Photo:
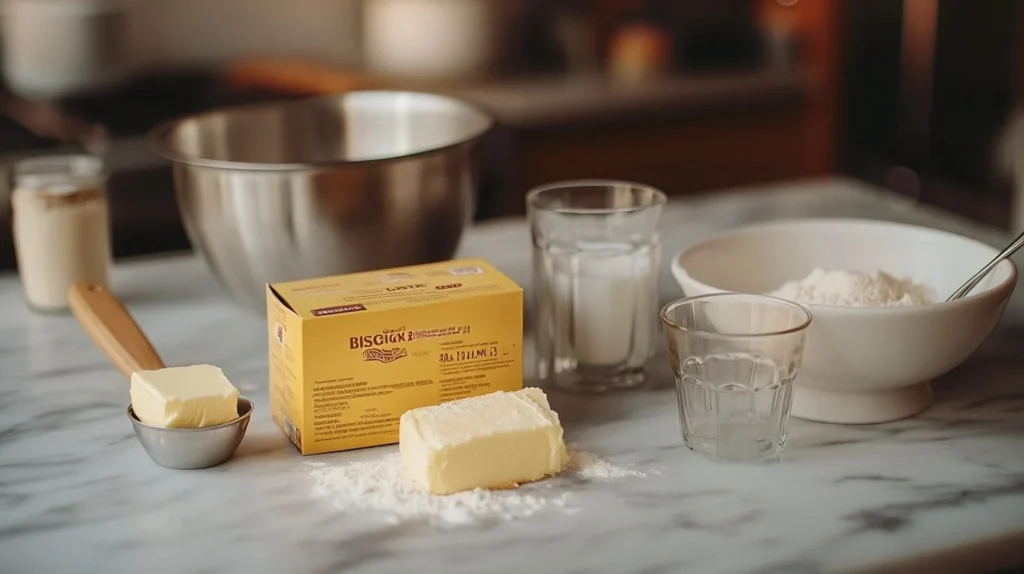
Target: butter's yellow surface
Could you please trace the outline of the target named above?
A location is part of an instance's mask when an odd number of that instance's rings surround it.
[[[526,388],[515,392],[498,392],[408,411],[401,416],[399,447],[405,476],[420,489],[435,494],[448,494],[476,488],[501,488],[540,479],[561,472],[568,459],[558,415],[551,409],[543,391],[535,388]]]
[[[130,396],[133,410],[140,421],[148,425],[164,428],[196,428],[219,425],[237,418],[238,391],[230,382],[219,367],[208,365],[195,365],[182,367],[172,367],[156,370],[135,371],[131,378]]]

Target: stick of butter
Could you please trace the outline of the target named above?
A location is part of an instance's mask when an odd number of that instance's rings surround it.
[[[562,470],[568,458],[557,413],[552,411],[545,395],[539,388],[525,388],[515,392],[499,391],[485,395],[407,411],[400,417],[399,446],[404,474],[420,489],[435,494],[448,494],[476,488],[506,488],[556,474]]]
[[[140,421],[147,425],[164,428],[198,428],[222,424],[237,418],[238,391],[230,382],[219,367],[209,365],[190,366],[134,371],[131,377],[130,396],[133,411]]]

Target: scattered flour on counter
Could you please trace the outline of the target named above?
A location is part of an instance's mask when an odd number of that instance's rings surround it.
[[[394,523],[416,520],[426,520],[437,525],[462,525],[497,519],[510,520],[525,518],[548,509],[560,509],[569,513],[576,512],[570,504],[572,493],[564,488],[556,488],[556,478],[525,485],[515,490],[493,490],[478,489],[443,496],[427,494],[418,490],[402,476],[400,456],[396,453],[370,460],[337,465],[313,461],[306,463],[314,480],[313,495],[330,501],[337,510],[344,512],[375,511],[385,522]],[[570,447],[570,460],[562,476],[574,476],[585,481],[612,481],[630,477],[644,477],[644,473],[609,463],[588,452]]]
[[[828,271],[816,269],[802,280],[787,282],[775,291],[771,295],[799,303],[835,306],[860,307],[889,307],[922,305],[934,302],[936,294],[932,288],[879,271],[870,274],[856,271]]]
[[[311,474],[316,482],[313,491],[314,495],[330,499],[337,509],[344,512],[366,510],[378,512],[389,522],[423,519],[439,524],[469,524],[488,518],[512,519],[528,517],[550,506],[564,507],[568,500],[568,492],[558,496],[548,496],[543,492],[526,492],[521,489],[504,491],[491,491],[479,489],[442,496],[427,494],[418,490],[402,476],[400,455],[391,454],[381,458],[336,466],[315,462]]]
[[[584,480],[599,481],[608,481],[631,477],[645,477],[646,473],[626,467],[615,465],[598,457],[592,453],[580,449],[574,445],[568,445],[570,457],[567,467],[567,471]]]

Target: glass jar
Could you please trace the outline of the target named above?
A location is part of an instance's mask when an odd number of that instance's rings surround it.
[[[106,194],[106,174],[102,160],[86,155],[40,157],[21,161],[14,165],[11,198],[13,213],[13,231],[18,268],[26,301],[33,310],[44,312],[62,312],[68,309],[67,291],[74,282],[85,281],[107,287],[111,255],[108,204]]]

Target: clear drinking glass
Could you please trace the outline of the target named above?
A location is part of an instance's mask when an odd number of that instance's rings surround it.
[[[769,296],[723,293],[680,299],[665,306],[660,313],[667,339],[669,357],[675,376],[680,422],[685,445],[692,450],[716,458],[734,460],[752,460],[769,458],[784,449],[793,393],[793,383],[800,367],[806,331],[811,321],[811,313],[801,305]]]
[[[644,368],[652,353],[654,340],[657,335],[657,280],[661,254],[657,226],[666,195],[652,187],[631,183],[608,181],[577,181],[548,185],[532,190],[526,197],[533,242],[533,281],[539,379],[564,389],[596,391],[636,386],[644,381]]]

